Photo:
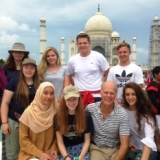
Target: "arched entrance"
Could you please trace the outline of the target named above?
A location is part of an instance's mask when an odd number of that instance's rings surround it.
[[[104,56],[105,56],[105,51],[102,47],[98,46],[94,47],[93,49],[91,49],[100,53]]]

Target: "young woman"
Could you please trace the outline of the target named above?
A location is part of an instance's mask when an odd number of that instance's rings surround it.
[[[93,122],[91,117],[89,113],[85,113],[84,108],[82,104],[79,91],[77,87],[75,86],[68,86],[64,88],[63,93],[64,96],[60,102],[60,105],[59,110],[57,114],[56,121],[56,134],[58,147],[61,155],[59,157],[60,160],[71,160],[75,157],[79,157],[79,160],[90,160],[89,156],[88,149],[90,145],[90,136],[94,129],[93,128]]]
[[[70,80],[68,71],[67,67],[63,66],[61,66],[61,63],[59,55],[57,50],[53,47],[50,47],[45,50],[43,56],[42,54],[42,58],[38,67],[38,70],[39,76],[42,81],[46,81],[50,82],[54,85],[55,89],[55,94],[58,101],[60,101],[61,95],[62,97],[62,92],[64,87],[69,85],[70,84]]]
[[[56,138],[53,125],[53,118],[57,110],[56,107],[56,99],[54,93],[54,86],[49,82],[45,82],[41,83],[36,93],[35,97],[33,101],[27,108],[24,112],[19,120],[20,122],[19,135],[20,133],[20,150],[18,158],[18,160],[36,160],[40,159],[41,160],[57,160],[57,151],[58,151],[56,143]]]
[[[7,79],[8,83],[12,78],[16,77],[19,77],[20,70],[22,62],[25,58],[28,58],[29,52],[30,51],[26,51],[25,48],[24,44],[20,43],[14,43],[12,49],[8,51],[9,53],[9,55],[3,67],[2,67],[5,73],[5,75]],[[2,134],[2,151],[3,159],[6,159],[5,142],[5,136],[6,135]]]
[[[3,68],[5,72],[6,77],[7,77],[8,82],[14,77],[18,77],[19,75],[20,70],[22,62],[25,58],[28,58],[29,51],[26,51],[25,48],[24,44],[20,43],[14,43],[12,49],[8,51],[9,53],[9,55],[6,61],[4,66],[3,67]]]
[[[127,155],[126,160],[134,160],[137,154],[137,153],[141,152],[142,153],[141,160],[154,160],[157,155],[156,151],[157,151],[156,145],[154,141],[155,126],[156,122],[154,113],[152,110],[151,105],[144,92],[139,85],[133,82],[131,82],[126,84],[123,90],[124,106],[126,109],[128,113],[131,133],[130,134],[130,149]]]
[[[8,83],[4,91],[1,108],[2,126],[2,133],[6,135],[5,139],[6,155],[7,159],[9,159],[16,160],[18,155],[19,149],[19,133],[18,135],[19,129],[19,119],[21,115],[25,109],[32,101],[35,95],[36,90],[38,87],[40,83],[38,76],[36,65],[36,63],[33,59],[27,58],[22,62],[22,64],[21,69],[19,77],[12,78]]]

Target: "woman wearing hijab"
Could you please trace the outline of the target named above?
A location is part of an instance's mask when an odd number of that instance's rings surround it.
[[[54,86],[49,82],[44,82],[42,83],[41,83],[36,93],[35,97],[33,101],[24,112],[19,120],[20,122],[19,132],[20,140],[20,150],[18,158],[18,160],[29,160],[27,159],[34,160],[56,160],[57,158],[57,150],[58,152],[56,141],[56,137],[53,125],[53,118],[57,110],[56,107],[57,105],[55,96],[54,91]]]

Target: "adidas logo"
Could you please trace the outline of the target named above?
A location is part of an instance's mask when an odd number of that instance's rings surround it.
[[[121,82],[126,82],[131,78],[133,73],[128,73],[130,74],[126,75],[126,71],[124,69],[121,75],[116,74],[115,77]]]

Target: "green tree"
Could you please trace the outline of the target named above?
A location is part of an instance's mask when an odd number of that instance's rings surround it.
[[[5,61],[2,59],[0,59],[0,67],[4,65]]]

